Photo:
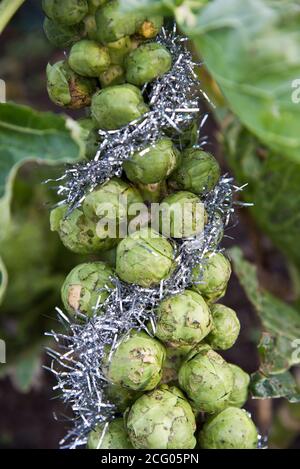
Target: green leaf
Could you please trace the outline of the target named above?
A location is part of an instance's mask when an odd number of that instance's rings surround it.
[[[249,0],[245,3],[238,0],[213,0],[204,8],[198,7],[196,2],[192,5],[187,2],[177,9],[176,17],[181,28],[194,41],[199,53],[203,58],[206,66],[223,91],[231,109],[248,129],[252,131],[260,140],[279,153],[300,163],[300,106],[292,98],[294,81],[300,77],[300,9],[299,2],[295,0]]]
[[[83,155],[83,145],[80,139],[80,129],[78,125],[70,119],[50,113],[45,113],[37,112],[28,107],[11,104],[0,104],[0,216],[1,220],[0,233],[0,239],[5,236],[10,219],[10,207],[12,196],[12,186],[17,172],[24,162],[30,160],[54,164],[76,161]]]
[[[300,313],[292,307],[269,293],[260,286],[257,274],[256,267],[244,259],[242,252],[239,248],[231,248],[230,253],[235,271],[241,284],[245,291],[248,298],[253,305],[260,318],[264,330],[267,334],[263,336],[262,340],[259,346],[259,350],[261,358],[261,370],[266,374],[274,374],[281,373],[292,366],[300,363],[299,343],[300,333]]]
[[[300,403],[300,392],[298,388],[294,378],[290,372],[286,372],[275,376],[266,376],[260,372],[256,372],[251,378],[250,390],[253,398],[263,399],[270,398],[286,398],[289,402],[294,403]]]
[[[66,276],[74,266],[82,262],[83,258],[72,253],[65,248],[57,234],[50,231],[49,218],[49,209],[55,203],[56,199],[53,189],[41,183],[48,177],[56,177],[61,174],[62,167],[42,165],[36,163],[28,162],[20,169],[14,184],[12,210],[12,218],[7,235],[4,239],[0,240],[0,255],[5,265],[9,280],[0,310],[0,336],[7,344],[7,364],[0,367],[5,372],[5,368],[14,368],[18,362],[19,357],[34,347],[40,350],[45,339],[44,332],[57,326],[55,307],[60,305],[60,290]]]
[[[3,261],[0,256],[0,306],[3,299],[7,286],[8,279],[7,272],[6,268]]]
[[[300,269],[300,251],[298,247],[298,242],[300,234],[300,190],[300,162],[287,161],[282,155],[276,154],[266,148],[249,132],[235,121],[227,129],[224,134],[225,152],[227,156],[227,160],[233,171],[238,183],[243,184],[248,183],[248,187],[244,190],[243,195],[246,201],[254,204],[253,208],[249,209],[259,226],[271,239],[276,246]]]

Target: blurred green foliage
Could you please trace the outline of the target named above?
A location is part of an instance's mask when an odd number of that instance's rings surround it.
[[[53,189],[42,183],[49,178],[61,175],[63,162],[77,161],[84,152],[80,136],[80,127],[71,119],[48,113],[39,113],[27,107],[10,104],[1,104],[0,109],[0,222],[0,337],[7,342],[7,367],[1,366],[1,373],[9,372],[13,374],[15,384],[23,391],[28,391],[43,352],[44,332],[51,328],[55,317],[54,307],[60,303],[59,293],[66,274],[80,259],[67,251],[62,245],[57,235],[50,231],[49,222],[49,208],[56,202]]]

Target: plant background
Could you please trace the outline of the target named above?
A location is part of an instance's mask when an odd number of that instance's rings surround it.
[[[37,114],[11,106],[0,106],[0,297],[8,272],[8,285],[0,306],[0,337],[7,342],[7,365],[0,365],[0,448],[57,448],[60,437],[64,434],[66,424],[60,416],[57,421],[52,416],[67,413],[51,388],[55,384],[51,376],[41,366],[49,362],[43,350],[47,343],[43,332],[58,327],[54,307],[60,305],[59,290],[64,278],[71,268],[80,262],[80,257],[67,253],[56,236],[49,231],[49,208],[55,199],[52,191],[40,183],[45,179],[59,173],[65,160],[78,158],[82,151],[77,137],[62,130],[63,119],[51,115]],[[254,374],[260,366],[272,384],[273,371],[284,371],[294,364],[291,360],[291,339],[300,337],[300,319],[298,295],[300,288],[298,272],[299,259],[300,173],[296,154],[288,148],[285,155],[281,140],[275,150],[268,141],[260,142],[261,128],[256,133],[257,109],[267,109],[267,103],[252,103],[250,127],[255,136],[246,130],[229,110],[233,110],[249,128],[249,122],[240,115],[240,87],[235,89],[236,96],[227,95],[228,105],[212,76],[221,84],[227,83],[224,77],[227,73],[234,81],[237,65],[230,56],[220,65],[220,58],[210,45],[217,43],[213,28],[199,34],[187,26],[183,12],[177,13],[182,19],[182,28],[194,38],[193,46],[195,53],[204,52],[204,59],[212,75],[203,66],[199,72],[203,87],[218,107],[214,113],[203,101],[203,112],[209,112],[209,119],[203,131],[208,137],[209,143],[206,148],[216,155],[224,171],[235,175],[240,184],[250,183],[243,197],[255,203],[255,208],[238,210],[239,223],[227,230],[224,244],[226,248],[240,247],[247,259],[256,265],[259,280],[237,250],[232,251],[237,275],[233,275],[224,303],[237,311],[242,325],[242,333],[236,345],[223,356]],[[45,71],[47,62],[61,59],[63,53],[53,49],[46,41],[42,29],[43,16],[39,0],[28,0],[14,18],[1,36],[0,49],[0,78],[6,81],[8,102],[31,106],[38,112],[59,111],[49,100],[46,92]],[[300,404],[291,404],[285,399],[250,401],[248,407],[264,435],[270,433],[270,446],[280,448],[300,448]],[[41,128],[41,137],[25,142],[21,128]],[[300,401],[292,385],[285,381],[284,389],[276,393]],[[243,81],[251,66],[244,57],[238,68],[239,79]],[[14,182],[6,186],[5,196],[1,192],[10,168],[18,169]],[[282,69],[270,70],[271,84],[284,75]],[[139,4],[150,9],[165,2],[144,0]],[[299,128],[300,103],[292,116]],[[221,29],[223,43],[233,40]],[[263,345],[257,350],[261,336],[262,326],[265,332]],[[299,381],[299,371],[293,367],[293,376]],[[68,113],[73,118],[81,117],[82,113]],[[127,6],[136,8],[136,2],[128,1]],[[254,54],[254,65],[262,60]],[[12,130],[12,124],[17,124],[18,130]],[[198,16],[198,11],[191,9],[192,14]],[[24,157],[31,160],[20,164]],[[277,36],[277,48],[282,36]],[[233,13],[224,11],[222,17]],[[287,26],[292,25],[292,20],[287,20]],[[10,204],[6,199],[10,191]],[[286,36],[287,46],[292,46]],[[281,300],[278,304],[273,295]],[[267,2],[256,2],[266,6]]]

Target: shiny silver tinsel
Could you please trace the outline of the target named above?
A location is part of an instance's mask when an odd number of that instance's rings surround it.
[[[101,365],[105,349],[109,348],[112,354],[126,334],[133,330],[145,330],[151,335],[155,329],[155,320],[154,309],[163,298],[179,293],[191,285],[192,268],[196,265],[205,265],[205,253],[219,251],[219,244],[234,212],[234,194],[243,188],[234,187],[232,179],[224,176],[213,191],[206,194],[204,201],[209,220],[202,234],[195,238],[173,241],[177,267],[171,278],[154,288],[145,289],[136,285],[129,285],[116,278],[112,279],[115,286],[105,304],[101,306],[101,315],[97,316],[98,308],[96,304],[94,317],[89,319],[79,314],[81,321],[67,317],[62,311],[58,310],[59,318],[65,329],[65,333],[52,332],[48,334],[54,338],[57,343],[57,350],[47,350],[53,361],[50,369],[57,379],[56,389],[73,412],[72,427],[61,443],[62,447],[75,448],[85,445],[90,431],[98,424],[106,424],[116,416],[116,409],[106,396],[107,381],[101,371]],[[99,131],[102,143],[93,161],[68,168],[61,180],[63,182],[58,191],[65,199],[61,202],[68,204],[71,210],[81,204],[86,194],[98,185],[116,175],[121,176],[123,161],[135,152],[156,141],[166,133],[173,132],[180,137],[200,115],[199,102],[199,83],[193,70],[194,65],[191,54],[184,47],[185,39],[179,38],[175,29],[170,33],[163,30],[157,40],[168,48],[173,56],[173,67],[169,73],[155,81],[153,85],[145,87],[144,92],[150,103],[150,112],[142,119],[120,130],[108,132]],[[150,323],[150,330],[146,329]]]
[[[184,45],[186,39],[178,36],[175,27],[171,33],[163,28],[161,33],[156,40],[163,45],[171,52],[173,59],[173,65],[170,72],[157,79],[150,85],[144,87],[143,93],[150,105],[150,111],[140,119],[121,129],[113,131],[107,131],[99,130],[101,142],[94,160],[68,167],[63,177],[59,179],[61,184],[58,188],[58,192],[63,198],[61,203],[65,203],[72,209],[81,205],[87,193],[93,190],[97,185],[105,182],[115,176],[121,176],[123,162],[136,152],[144,149],[146,145],[154,144],[161,136],[167,133],[180,134],[187,130],[191,124],[199,114],[199,82],[194,70],[195,65],[191,54]]]
[[[163,298],[179,293],[190,286],[192,270],[195,265],[205,265],[204,257],[206,253],[216,251],[223,234],[224,226],[228,225],[234,210],[234,193],[242,189],[233,185],[232,179],[224,176],[212,192],[207,193],[204,201],[208,216],[208,222],[203,233],[197,237],[174,242],[177,267],[171,278],[162,282],[158,287],[146,289],[136,285],[127,284],[116,278],[112,280],[115,286],[105,304],[101,306],[101,315],[97,316],[97,304],[95,308],[95,316],[87,321],[82,314],[82,324],[72,320],[59,310],[59,316],[67,330],[65,334],[52,331],[49,335],[55,338],[58,345],[58,351],[49,350],[49,354],[54,358],[51,368],[57,379],[58,383],[55,389],[60,391],[64,400],[72,409],[74,414],[73,427],[62,442],[62,447],[75,448],[85,444],[87,435],[97,424],[109,422],[116,416],[116,410],[113,404],[106,398],[106,390],[107,382],[101,371],[101,363],[105,348],[109,347],[112,354],[124,336],[134,329],[144,330],[151,335],[155,329],[155,320],[154,309]],[[151,330],[146,328],[150,321],[152,325]]]

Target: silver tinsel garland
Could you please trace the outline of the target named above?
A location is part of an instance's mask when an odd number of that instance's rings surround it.
[[[162,299],[168,296],[180,293],[191,285],[192,268],[197,265],[205,266],[205,254],[218,251],[218,246],[223,234],[224,226],[228,224],[234,212],[234,193],[242,189],[234,186],[232,179],[224,176],[219,182],[215,189],[207,194],[204,201],[208,216],[208,221],[202,234],[197,237],[174,242],[177,268],[169,279],[161,282],[159,286],[147,289],[136,285],[127,284],[116,278],[112,279],[115,286],[104,305],[101,305],[101,315],[97,315],[98,308],[95,304],[95,316],[91,319],[87,320],[85,316],[79,314],[82,324],[70,319],[62,311],[58,310],[60,319],[66,329],[66,334],[53,331],[47,335],[53,336],[58,345],[58,350],[48,350],[54,360],[50,369],[59,381],[54,390],[59,390],[64,400],[72,409],[74,414],[73,427],[69,432],[66,438],[61,442],[63,447],[74,448],[86,444],[87,434],[98,424],[102,424],[110,421],[116,416],[116,408],[108,399],[106,395],[107,380],[101,371],[101,364],[106,347],[109,347],[112,354],[122,339],[133,329],[144,330],[151,336],[155,330],[155,308]],[[150,331],[147,326],[150,322],[151,326]],[[58,363],[58,370],[54,367]]]
[[[96,186],[109,180],[114,176],[121,176],[123,162],[136,152],[144,149],[146,145],[155,144],[160,137],[170,132],[180,137],[189,127],[199,114],[199,82],[194,70],[195,64],[191,54],[185,47],[186,39],[178,36],[174,25],[174,30],[170,33],[163,28],[156,41],[163,45],[171,52],[173,59],[173,65],[171,70],[163,76],[155,80],[153,84],[144,87],[143,94],[149,103],[150,111],[141,118],[118,130],[110,131],[99,130],[101,142],[98,150],[93,160],[68,167],[59,181],[58,193],[62,196],[61,204],[67,204],[71,210],[81,205],[87,193],[93,191]]]
[[[57,379],[57,384],[54,389],[59,392],[65,402],[73,411],[72,427],[61,443],[63,448],[76,448],[86,444],[89,432],[99,424],[104,424],[103,436],[108,424],[118,414],[114,404],[109,401],[106,391],[107,381],[101,370],[101,363],[108,346],[112,355],[123,338],[133,330],[144,330],[151,336],[155,330],[155,307],[165,297],[179,293],[191,285],[192,270],[195,265],[205,266],[205,254],[218,251],[220,241],[234,213],[234,194],[242,189],[234,185],[231,178],[223,176],[213,191],[206,194],[203,201],[208,215],[208,221],[202,234],[195,238],[173,241],[177,267],[171,277],[156,287],[147,289],[134,285],[129,285],[116,278],[112,279],[115,288],[109,291],[110,295],[101,309],[101,315],[97,315],[99,306],[95,304],[95,316],[89,319],[79,313],[77,321],[67,316],[58,308],[59,319],[65,329],[65,333],[52,332],[48,334],[54,338],[57,343],[57,350],[48,349],[48,353],[53,359],[50,369]],[[150,111],[144,118],[116,131],[99,131],[101,143],[94,160],[68,168],[62,178],[58,191],[63,197],[62,203],[68,205],[71,210],[80,205],[86,195],[98,185],[115,176],[121,176],[123,161],[172,130],[179,138],[200,115],[199,102],[199,83],[194,71],[194,64],[191,54],[184,46],[185,39],[179,37],[175,29],[170,33],[163,29],[157,40],[171,51],[173,58],[173,66],[171,71],[155,81],[151,87],[145,87],[144,92],[150,102]]]

